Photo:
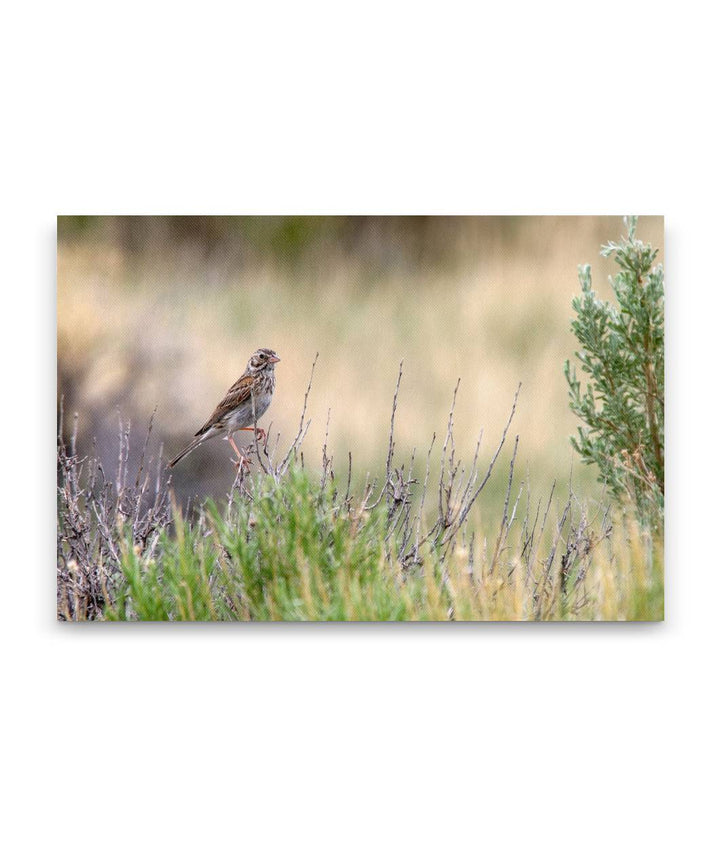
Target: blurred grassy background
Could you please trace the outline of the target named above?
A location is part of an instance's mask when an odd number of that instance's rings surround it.
[[[485,462],[502,431],[518,381],[523,384],[513,432],[521,434],[516,476],[529,477],[535,494],[547,494],[554,478],[566,484],[573,455],[568,440],[577,423],[568,408],[562,361],[573,354],[571,298],[578,292],[577,264],[591,262],[597,291],[607,298],[613,263],[599,257],[600,245],[622,233],[622,217],[68,217],[58,217],[58,395],[64,395],[66,415],[79,412],[79,450],[96,438],[101,456],[111,462],[116,458],[118,413],[143,426],[157,406],[155,441],[163,441],[166,460],[191,437],[242,370],[255,347],[271,347],[280,354],[275,400],[263,421],[289,441],[295,432],[314,353],[320,353],[308,410],[313,423],[305,445],[306,463],[320,460],[328,408],[331,412],[329,447],[337,460],[336,473],[346,472],[347,451],[351,448],[355,474],[384,471],[391,403],[400,359],[405,361],[396,422],[397,460],[407,461],[416,446],[421,466],[434,431],[442,442],[454,384],[462,377],[455,417],[456,440],[461,457],[471,459],[480,429],[484,429]],[[233,480],[228,445],[219,439],[203,446],[173,472],[180,497],[224,496]],[[663,218],[641,216],[638,236],[663,250]],[[586,493],[597,495],[593,474],[576,462],[574,478]],[[503,493],[504,465],[488,495]]]

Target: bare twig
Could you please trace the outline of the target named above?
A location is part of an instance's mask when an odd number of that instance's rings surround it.
[[[397,402],[401,380],[403,372],[403,360],[401,360],[399,366],[399,370],[393,399],[390,423],[390,430],[388,444],[388,451],[386,465],[386,488],[390,482],[391,469],[394,450],[394,427],[395,415],[397,407]],[[390,502],[390,497],[388,494],[388,499]]]
[[[276,476],[286,472],[292,454],[301,444],[306,434],[309,427],[309,421],[306,426],[304,421],[307,409],[307,404],[312,385],[316,363],[320,353],[317,351],[312,364],[310,376],[307,388],[305,393],[298,431],[288,450],[287,454],[276,471]]]
[[[456,526],[459,527],[463,524],[472,506],[487,483],[492,473],[495,463],[504,444],[506,436],[515,413],[518,397],[522,384],[519,384],[515,394],[511,411],[509,417],[502,434],[500,442],[491,460],[484,478],[479,486],[466,503],[458,519]]]

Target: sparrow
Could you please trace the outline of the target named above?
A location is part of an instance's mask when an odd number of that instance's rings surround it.
[[[169,466],[173,467],[188,454],[207,440],[217,436],[225,436],[238,456],[238,467],[247,464],[247,460],[240,451],[231,436],[238,430],[255,430],[255,424],[264,414],[270,405],[275,387],[275,378],[274,365],[281,360],[272,349],[258,348],[250,358],[244,373],[230,388],[205,424],[197,431],[194,439],[170,462]],[[256,436],[263,440],[267,433],[258,427]]]

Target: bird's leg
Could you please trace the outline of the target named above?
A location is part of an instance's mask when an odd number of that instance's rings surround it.
[[[238,448],[233,439],[232,435],[229,435],[227,439],[229,441],[238,457],[238,461],[235,462],[238,469],[242,467],[249,469],[250,460],[243,455]]]
[[[266,446],[267,435],[265,429],[258,427],[259,428],[249,427],[239,429],[239,430],[248,431],[255,431],[256,438],[263,442],[263,445]]]

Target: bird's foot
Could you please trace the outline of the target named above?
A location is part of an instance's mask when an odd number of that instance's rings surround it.
[[[250,458],[245,456],[246,455],[241,454],[238,460],[232,459],[231,460],[239,474],[241,470],[246,473],[250,471]]]

